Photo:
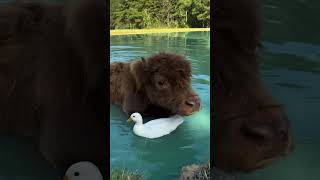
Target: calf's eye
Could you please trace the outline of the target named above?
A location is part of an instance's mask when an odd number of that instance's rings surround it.
[[[159,81],[158,84],[159,86],[163,86],[164,84],[164,82],[163,81]]]

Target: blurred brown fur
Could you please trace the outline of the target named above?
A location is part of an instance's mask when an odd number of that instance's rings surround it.
[[[34,139],[44,157],[53,165],[60,168],[66,168],[73,163],[86,160],[95,163],[101,168],[107,164],[106,132],[107,132],[106,118],[107,98],[107,75],[106,68],[107,58],[106,49],[108,44],[106,40],[107,32],[107,3],[103,0],[81,0],[65,4],[50,4],[38,2],[28,2],[4,3],[0,4],[0,113],[0,133],[5,135],[29,136]]]
[[[261,81],[258,74],[259,67],[257,53],[260,37],[260,25],[261,21],[259,13],[259,4],[257,0],[242,0],[238,1],[228,0],[216,0],[213,4],[213,25],[214,29],[213,56],[214,60],[212,69],[214,100],[212,117],[213,121],[213,140],[214,144],[213,153],[214,155],[213,160],[216,166],[228,171],[250,171],[262,167],[287,154],[292,148],[292,136],[289,123],[284,109],[266,90]]]

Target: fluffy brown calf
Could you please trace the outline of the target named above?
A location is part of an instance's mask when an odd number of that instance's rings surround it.
[[[215,0],[213,6],[213,22],[214,32],[213,37],[214,41],[212,44],[214,51],[212,55],[214,59],[212,72],[213,80],[213,119],[213,160],[216,166],[225,170],[232,171],[250,171],[262,167],[287,154],[292,148],[292,136],[287,116],[282,106],[278,104],[266,90],[259,77],[259,69],[257,57],[257,48],[259,43],[260,33],[260,18],[257,11],[258,5],[258,0]]]
[[[134,112],[139,112],[145,114],[156,116],[163,116],[172,114],[189,115],[196,111],[198,111],[200,107],[200,101],[198,95],[191,89],[191,70],[190,63],[183,57],[178,55],[166,53],[160,53],[145,59],[137,60],[129,62],[115,62],[110,64],[110,103],[120,105],[125,113],[130,114]]]
[[[105,0],[79,0],[67,5],[58,4],[30,3],[15,3],[10,4],[0,3],[0,135],[28,136],[33,138],[42,155],[55,167],[66,168],[73,163],[80,161],[91,161],[99,166],[103,170],[102,166],[107,164],[107,130],[106,121],[107,95],[106,91],[107,79],[106,65],[108,61],[106,52],[107,44],[106,40],[107,34],[107,6]]]

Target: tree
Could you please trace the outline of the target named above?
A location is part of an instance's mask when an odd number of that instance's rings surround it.
[[[110,26],[112,29],[135,28],[139,28],[174,27],[209,27],[210,23],[210,0],[164,0],[160,1],[156,0],[111,0]]]
[[[193,0],[194,4],[192,9],[192,13],[196,18],[198,22],[197,24],[200,25],[201,23],[201,27],[209,27],[210,23],[210,0]]]

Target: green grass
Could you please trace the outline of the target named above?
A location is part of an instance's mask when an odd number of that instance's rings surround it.
[[[164,28],[160,29],[122,29],[110,30],[110,36],[119,35],[137,34],[143,34],[158,33],[162,33],[179,32],[186,32],[203,31],[210,31],[210,28]]]
[[[114,170],[111,172],[111,176],[110,179],[113,180],[142,180],[142,175],[137,172],[135,172],[128,170]]]

